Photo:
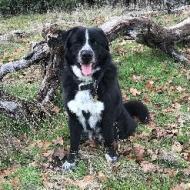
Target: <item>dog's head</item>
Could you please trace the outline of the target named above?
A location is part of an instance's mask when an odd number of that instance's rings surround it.
[[[92,76],[94,72],[100,69],[106,63],[108,58],[110,57],[109,50],[108,41],[105,34],[104,33],[101,29],[95,28],[75,27],[66,32],[65,45],[65,56],[66,62],[72,70],[74,74],[78,77],[87,77]]]

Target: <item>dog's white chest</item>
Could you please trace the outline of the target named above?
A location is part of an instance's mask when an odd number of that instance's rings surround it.
[[[100,101],[94,100],[90,92],[90,90],[84,90],[82,91],[78,91],[73,100],[69,101],[67,105],[70,111],[74,113],[75,113],[78,118],[84,129],[85,130],[87,129],[87,125],[89,125],[91,129],[95,129],[96,126],[99,121],[101,121],[101,116],[102,112],[104,109],[104,104]]]

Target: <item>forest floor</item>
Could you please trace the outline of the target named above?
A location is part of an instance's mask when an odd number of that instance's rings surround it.
[[[77,166],[73,171],[66,172],[62,171],[57,166],[65,156],[68,149],[69,141],[69,137],[67,125],[67,117],[64,111],[61,96],[59,92],[55,101],[57,115],[40,123],[38,127],[30,126],[20,121],[12,120],[4,116],[0,115],[0,189],[5,190],[19,189],[26,190],[55,189],[59,190],[64,189],[100,189],[163,190],[174,189],[172,190],[190,189],[190,68],[174,61],[158,51],[138,44],[133,41],[126,40],[120,38],[110,43],[113,58],[118,68],[118,76],[124,100],[135,99],[142,100],[148,107],[151,113],[151,120],[150,124],[144,125],[140,124],[136,133],[127,140],[118,142],[119,161],[114,164],[107,163],[104,156],[104,147],[100,146],[98,147],[91,143],[87,142],[81,145],[80,156]],[[76,25],[97,26],[108,20],[113,16],[124,14],[127,12],[122,8],[112,9],[109,7],[103,7],[100,9],[93,9],[77,10],[71,13],[57,12],[45,14],[23,15],[6,18],[0,18],[0,33],[2,34],[16,30],[31,32],[31,35],[20,40],[15,40],[0,45],[0,62],[5,63],[9,61],[18,59],[29,52],[30,45],[34,41],[40,41],[42,38],[40,33],[44,23],[57,23],[64,28],[69,28]],[[31,68],[8,75],[3,81],[2,85],[5,90],[14,95],[26,100],[32,100],[36,95],[42,76],[41,66],[33,66]],[[168,15],[164,14],[152,16],[151,19],[164,26],[168,26],[183,20],[188,17],[190,13],[174,14]]]

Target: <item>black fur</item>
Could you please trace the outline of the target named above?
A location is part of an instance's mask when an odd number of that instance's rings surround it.
[[[148,110],[145,105],[140,102],[133,101],[123,104],[122,99],[120,88],[118,83],[116,66],[113,64],[109,50],[108,42],[104,33],[101,29],[93,28],[89,29],[89,44],[91,45],[96,57],[96,62],[94,68],[100,67],[100,70],[93,74],[93,80],[98,82],[97,96],[99,101],[103,102],[105,108],[102,115],[101,124],[100,122],[101,129],[107,150],[110,157],[116,156],[116,151],[114,145],[114,141],[118,140],[118,138],[123,139],[134,133],[137,126],[137,124],[133,118],[134,115],[139,118],[141,122],[147,122],[149,117]],[[72,65],[77,65],[77,55],[81,47],[84,42],[84,34],[85,28],[81,27],[76,27],[64,33],[65,49],[65,53],[64,60],[61,60],[64,67],[61,71],[62,79],[61,79],[64,95],[64,101],[67,112],[69,117],[70,139],[70,154],[68,157],[68,162],[74,162],[75,156],[75,152],[77,155],[79,149],[80,139],[83,128],[76,115],[69,110],[67,104],[70,101],[74,98],[78,90],[78,85],[80,82],[73,72],[71,68]]]
[[[149,117],[149,112],[147,107],[141,102],[136,100],[134,100],[124,103],[124,105],[127,110],[132,117],[134,117],[134,116],[138,118],[140,121],[141,122],[145,124],[148,123],[150,118]]]

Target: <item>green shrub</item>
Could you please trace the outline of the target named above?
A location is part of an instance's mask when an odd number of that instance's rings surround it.
[[[86,4],[90,6],[96,5],[97,6],[101,6],[105,4],[109,4],[113,6],[115,6],[119,3],[120,3],[127,7],[132,4],[134,4],[141,7],[145,6],[145,7],[149,5],[154,7],[154,5],[159,7],[160,6],[165,6],[162,0],[156,1],[158,0],[149,0],[145,2],[144,0],[135,1],[133,0],[0,0],[0,15],[13,15],[22,13],[23,14],[34,12],[43,13],[43,12],[47,12],[49,10],[57,9],[70,10],[82,4],[82,5]],[[186,3],[190,4],[190,0],[183,0],[183,2],[178,0],[176,0],[178,6],[183,5],[186,1]]]
[[[81,2],[80,0],[0,0],[0,13],[3,15],[11,14],[10,15],[23,13],[24,14],[32,12],[37,12],[41,13],[46,12],[49,10],[56,9],[56,8],[63,9],[71,9]]]

